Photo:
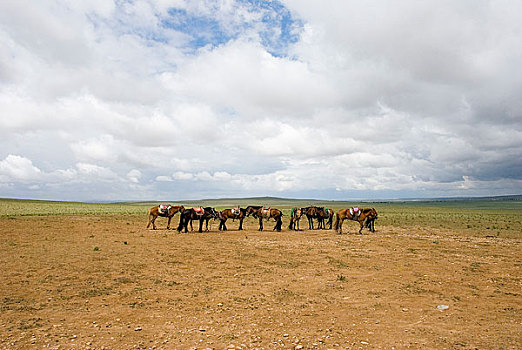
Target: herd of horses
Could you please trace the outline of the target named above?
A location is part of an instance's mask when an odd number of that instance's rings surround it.
[[[199,232],[203,232],[203,224],[208,232],[208,224],[211,219],[220,221],[219,228],[220,231],[227,231],[226,223],[228,219],[239,220],[239,226],[238,230],[243,230],[243,222],[245,218],[251,216],[258,220],[259,224],[259,231],[263,231],[263,222],[272,219],[275,221],[274,231],[282,231],[282,220],[283,214],[281,210],[273,208],[267,208],[263,206],[248,206],[244,208],[239,207],[231,209],[226,209],[219,211],[211,207],[187,208],[181,205],[159,205],[149,209],[149,217],[147,228],[152,225],[152,229],[156,230],[155,220],[159,217],[166,217],[168,220],[167,229],[170,229],[171,221],[175,214],[180,213],[180,217],[179,224],[177,228],[177,232],[188,232],[188,225],[193,230],[192,221],[199,221]],[[358,233],[362,235],[362,231],[365,227],[371,232],[375,232],[375,221],[378,217],[377,211],[373,208],[349,208],[341,209],[334,214],[333,210],[329,208],[313,206],[299,208],[291,208],[289,227],[290,230],[300,230],[300,219],[305,216],[308,221],[308,228],[314,231],[314,220],[317,220],[317,229],[330,229],[335,228],[336,232],[342,235],[342,226],[345,220],[352,220],[358,222],[360,226]],[[333,223],[335,215],[335,226]]]

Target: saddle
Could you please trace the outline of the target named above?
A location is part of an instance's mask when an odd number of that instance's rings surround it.
[[[240,207],[236,207],[238,208],[234,208],[231,210],[233,215],[239,216],[240,214]]]
[[[172,205],[164,205],[160,204],[158,207],[160,212],[164,214],[168,214],[170,210],[171,206]]]
[[[352,216],[352,220],[353,220],[357,221],[360,214],[360,209],[357,207],[353,207],[349,209],[350,215]]]
[[[200,207],[196,208],[192,208],[195,212],[198,215],[202,215],[204,214],[204,210],[203,207]]]
[[[269,218],[270,216],[270,212],[271,208],[270,207],[266,208],[265,209],[264,205],[261,211],[263,217],[265,218]]]

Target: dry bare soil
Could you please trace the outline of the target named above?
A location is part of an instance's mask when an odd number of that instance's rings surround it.
[[[159,231],[146,230],[146,215],[92,215],[88,216],[30,216],[0,217],[1,246],[0,297],[0,349],[134,349],[404,349],[522,349],[521,239],[470,235],[446,229],[376,225],[377,232],[358,235],[355,222],[344,223],[347,234],[339,235],[329,230],[271,232],[272,223],[265,232],[258,232],[255,221],[246,221],[246,231],[236,231],[238,223],[229,222],[227,233],[217,232],[217,222],[212,224],[212,232],[182,234],[165,229],[166,219],[158,218]]]

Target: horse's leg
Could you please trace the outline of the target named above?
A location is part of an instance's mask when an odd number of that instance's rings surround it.
[[[239,219],[240,221],[238,230],[240,231],[243,230],[243,222],[244,218],[241,218]]]
[[[173,216],[169,216],[168,219],[167,228],[165,229],[169,230],[170,229],[170,225],[172,217]]]
[[[339,234],[342,234],[342,226],[345,219],[346,218],[342,218],[340,219],[339,230]]]
[[[202,231],[203,225],[203,223],[204,219],[202,218],[200,219],[199,220],[199,228],[198,232],[200,233],[204,232]]]
[[[362,230],[364,226],[363,221],[359,221],[360,227],[359,234],[363,235],[362,234]]]
[[[193,221],[191,217],[190,222],[191,232],[194,231],[193,228]]]
[[[263,219],[261,215],[259,218],[259,231],[263,231]]]
[[[208,218],[204,220],[206,220],[206,230],[208,233],[209,229],[208,227],[209,219]]]

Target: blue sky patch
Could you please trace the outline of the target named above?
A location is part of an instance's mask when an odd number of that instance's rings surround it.
[[[185,9],[171,8],[168,12],[168,17],[163,19],[162,23],[165,28],[182,32],[191,38],[188,49],[193,51],[206,46],[216,47],[237,38],[247,31],[256,30],[262,44],[268,52],[275,56],[285,56],[289,46],[297,42],[303,24],[301,20],[294,18],[289,10],[278,1],[257,1],[237,0],[236,6],[251,13],[257,13],[259,16],[253,16],[254,20],[247,21],[243,18],[233,18],[231,23],[223,23],[216,17],[191,13]]]

